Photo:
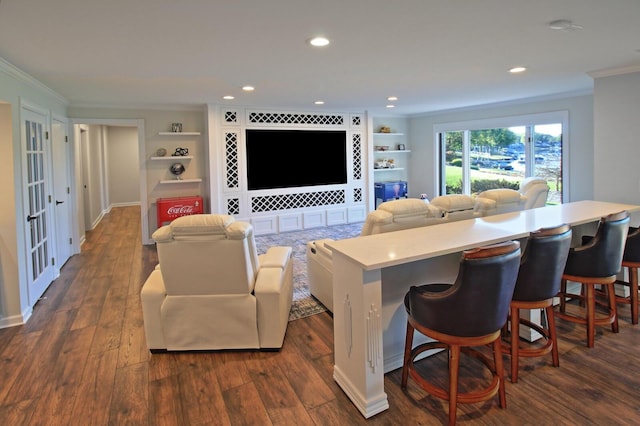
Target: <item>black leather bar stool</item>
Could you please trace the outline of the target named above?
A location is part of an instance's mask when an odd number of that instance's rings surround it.
[[[616,280],[615,284],[622,285],[629,288],[629,296],[620,296],[616,295],[616,302],[620,304],[629,304],[631,309],[631,321],[633,325],[638,324],[638,270],[640,267],[640,228],[629,228],[629,232],[627,237],[621,266],[623,270],[626,268],[628,277],[628,282],[624,278]],[[606,291],[598,291],[597,294],[608,298]]]
[[[629,212],[624,211],[601,218],[595,236],[581,246],[570,249],[558,296],[560,300],[559,309],[554,311],[556,317],[572,322],[587,325],[587,347],[593,347],[595,342],[595,325],[611,325],[612,330],[615,334],[619,331],[614,286],[617,276],[620,271],[629,224]],[[608,297],[606,303],[598,303],[595,296],[596,286],[605,286]],[[577,294],[567,292],[567,281],[573,281],[581,284],[581,293]],[[581,302],[576,312],[568,312],[567,307],[567,301],[577,299]],[[596,305],[603,305],[606,311],[605,316],[600,312],[596,316]]]
[[[623,255],[622,268],[627,268],[628,276],[629,281],[617,280],[615,284],[620,284],[629,287],[629,297],[622,297],[616,296],[616,302],[621,303],[630,304],[631,312],[631,320],[633,325],[638,324],[638,293],[639,289],[638,282],[638,271],[640,267],[640,228],[630,228],[625,245],[625,250]]]
[[[504,369],[501,349],[500,332],[506,321],[520,263],[520,243],[512,241],[465,251],[462,256],[457,277],[453,284],[429,284],[411,287],[404,299],[408,317],[401,386],[406,389],[409,374],[423,390],[430,394],[449,401],[449,425],[455,424],[457,404],[482,402],[499,394],[499,406],[506,409],[506,399],[504,379]],[[429,382],[416,370],[414,362],[417,356],[430,349],[444,349],[448,351],[449,361],[449,388],[445,389]],[[458,393],[459,362],[461,353],[477,358],[491,371],[492,377],[490,385],[483,389],[465,393]],[[414,329],[435,340],[412,348]],[[475,347],[491,345],[493,352],[493,360]]]
[[[559,367],[559,357],[557,343],[557,337],[553,312],[553,300],[559,291],[562,277],[571,244],[572,231],[569,225],[563,224],[552,228],[544,228],[531,233],[526,243],[522,256],[517,280],[510,308],[509,318],[503,330],[503,353],[511,354],[511,382],[516,383],[518,379],[519,357],[538,357],[551,352],[553,365]],[[519,334],[521,324],[541,334],[542,344],[538,342],[522,347]],[[546,325],[535,323],[529,319],[520,317],[520,310],[542,309],[545,314]]]

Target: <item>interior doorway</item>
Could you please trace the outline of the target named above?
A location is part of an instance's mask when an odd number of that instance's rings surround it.
[[[94,224],[85,222],[95,220],[97,210],[101,217],[112,205],[108,197],[109,185],[109,164],[107,164],[108,151],[105,145],[106,136],[110,128],[130,128],[135,129],[136,135],[137,149],[135,153],[135,164],[138,172],[136,186],[139,192],[141,230],[143,245],[149,239],[148,232],[147,192],[146,183],[144,122],[140,119],[73,119],[73,147],[75,171],[74,173],[75,191],[77,198],[78,211],[76,212],[78,232],[80,233],[80,242],[84,242],[84,231],[91,228]],[[88,136],[87,131],[91,128],[100,128],[104,135],[100,136],[97,143]],[[93,214],[88,214],[87,209],[92,209]],[[93,155],[86,150],[94,150]],[[120,164],[113,164],[114,169]]]

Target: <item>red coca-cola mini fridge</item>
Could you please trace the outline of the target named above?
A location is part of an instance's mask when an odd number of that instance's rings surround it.
[[[158,228],[169,223],[178,217],[203,213],[203,208],[202,197],[198,196],[188,196],[190,197],[167,198],[161,198],[157,199],[157,220]]]

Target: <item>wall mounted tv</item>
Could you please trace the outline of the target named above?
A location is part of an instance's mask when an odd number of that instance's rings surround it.
[[[346,131],[304,130],[268,130],[246,129],[246,162],[248,190],[260,190],[282,188],[340,184],[347,183]]]

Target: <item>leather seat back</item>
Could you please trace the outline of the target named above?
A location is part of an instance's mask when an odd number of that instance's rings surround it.
[[[218,215],[191,215],[175,219],[171,224],[163,227],[154,232],[153,237],[157,244],[158,255],[165,287],[168,295],[244,294],[253,292],[258,265],[258,259],[251,225],[244,222],[236,222],[232,216]],[[217,271],[214,275],[210,271]]]

